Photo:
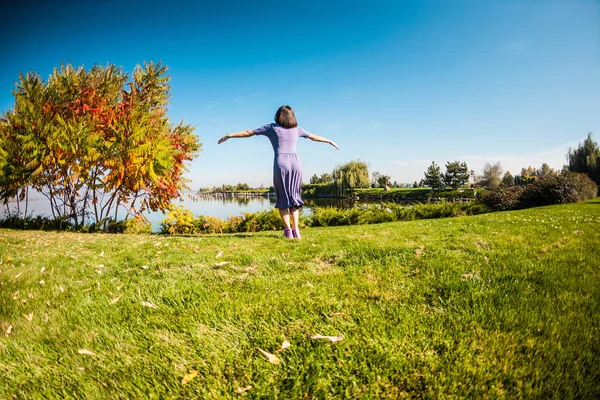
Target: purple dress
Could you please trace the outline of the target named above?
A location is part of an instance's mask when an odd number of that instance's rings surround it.
[[[263,135],[268,137],[274,149],[273,182],[277,198],[277,202],[275,208],[301,207],[304,203],[301,198],[302,170],[302,166],[298,155],[296,152],[296,142],[299,137],[303,137],[308,138],[310,134],[299,127],[291,128],[286,128],[274,123],[271,123],[254,130],[255,135]]]

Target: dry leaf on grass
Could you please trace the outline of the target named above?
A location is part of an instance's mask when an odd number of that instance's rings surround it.
[[[222,256],[223,255],[223,251],[219,251],[216,255],[215,258],[218,258]]]
[[[416,257],[420,257],[422,254],[422,249],[420,248],[416,248],[414,251]]]
[[[119,300],[122,296],[122,294],[121,294],[110,301],[110,304],[114,304],[119,301]]]
[[[486,256],[485,255],[484,260],[486,263],[489,263],[489,258]]]
[[[44,322],[47,323],[49,319],[48,314],[49,313],[45,313],[45,318]]]
[[[228,262],[223,261],[223,262],[216,263],[215,266],[217,267],[221,267],[230,263]]]
[[[257,348],[262,355],[266,357],[269,363],[276,365],[280,364],[280,359],[275,355],[267,352],[259,348]]]
[[[250,385],[247,386],[243,388],[239,387],[235,390],[235,393],[242,395],[246,395],[246,392],[252,389],[252,386]]]
[[[59,290],[62,292],[64,292],[64,288],[61,286],[59,286]]]
[[[89,350],[85,349],[79,349],[78,352],[79,354],[84,355],[88,355],[93,356],[97,354]]]
[[[335,343],[343,340],[344,338],[344,336],[326,336],[318,334],[316,335],[310,336],[310,338],[314,340],[323,339],[329,340],[330,342]]]
[[[156,309],[158,308],[158,306],[151,302],[143,301],[141,304],[146,307]]]
[[[33,312],[29,314],[25,314],[24,316],[30,323],[33,320],[34,314]]]
[[[342,317],[346,317],[347,315],[346,313],[338,312],[333,312],[330,314],[332,317],[337,316]]]
[[[91,291],[91,286],[90,288],[85,289],[81,292],[86,292]]]
[[[44,280],[40,280],[39,283],[40,285],[44,285],[45,283],[45,281]]]
[[[45,269],[46,271],[45,267],[42,267],[40,271],[40,273],[44,273]]]
[[[308,280],[305,282],[306,286],[307,286],[311,288],[314,287],[313,284],[311,284]]]
[[[0,327],[2,330],[5,336],[7,337],[11,334],[13,327],[13,326],[7,323],[1,322],[0,323]]]
[[[199,371],[196,370],[192,370],[187,374],[184,375],[181,382],[184,385],[188,383],[198,375]]]
[[[101,257],[105,256],[104,255],[104,251],[103,251],[98,255]]]
[[[146,265],[142,265],[140,268],[144,270],[146,270],[150,268]]]

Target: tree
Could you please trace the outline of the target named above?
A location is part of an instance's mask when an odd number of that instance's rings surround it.
[[[510,172],[511,171],[507,171],[504,175],[502,179],[502,185],[509,187],[515,186],[515,179]]]
[[[557,172],[546,163],[543,163],[541,167],[541,168],[536,171],[536,175],[539,177],[543,177],[557,174]]]
[[[412,186],[414,188],[418,188],[419,187],[417,182],[415,180]]]
[[[502,181],[502,168],[500,162],[493,163],[495,164],[486,163],[483,169],[482,176],[482,182],[485,186],[489,187],[494,188],[498,187]]]
[[[339,166],[334,169],[333,174],[333,181],[339,192],[344,195],[348,189],[351,193],[355,187],[369,187],[370,183],[368,168],[367,164],[359,160],[355,160]]]
[[[329,184],[333,182],[333,178],[331,174],[327,173],[323,173],[319,178],[319,183],[324,184]]]
[[[391,177],[387,175],[379,174],[379,175],[376,182],[377,187],[383,188],[384,187],[389,186],[391,179]]]
[[[318,184],[319,182],[319,176],[318,178],[317,174],[313,174],[313,175],[310,179],[310,184]]]
[[[570,148],[567,155],[568,161],[568,171],[585,173],[600,186],[600,146],[592,139],[592,135],[590,132],[583,143],[579,143],[577,149]]]
[[[442,180],[440,171],[440,167],[433,160],[432,163],[424,174],[425,175],[424,182],[425,185],[430,187],[435,190],[442,186]]]
[[[66,218],[78,226],[90,220],[96,223],[105,222],[122,207],[127,211],[126,219],[147,210],[164,211],[187,185],[182,175],[186,170],[186,164],[196,156],[201,147],[193,127],[184,123],[172,124],[166,114],[170,88],[166,65],[149,63],[136,67],[131,77],[115,65],[95,66],[89,70],[69,64],[57,68],[45,83],[36,73],[21,74],[14,90],[15,108],[3,113],[0,126],[0,196],[5,202],[11,195],[26,196],[30,186],[49,199],[53,216]]]
[[[378,171],[374,171],[371,176],[371,187],[375,188],[378,187],[379,187],[379,180],[381,175]]]
[[[446,162],[446,173],[442,174],[442,179],[445,185],[456,189],[466,184],[469,178],[468,168],[466,162],[453,161],[455,162]]]

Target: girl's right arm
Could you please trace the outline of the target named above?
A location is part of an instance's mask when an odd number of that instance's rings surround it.
[[[311,140],[318,142],[328,143],[329,144],[336,148],[338,151],[339,149],[339,148],[336,143],[326,138],[318,136],[313,134],[309,134],[308,138]]]
[[[243,130],[245,131],[235,132],[237,133],[228,134],[222,137],[218,142],[218,144],[220,144],[231,138],[245,138],[250,137],[255,135],[254,131],[252,130]]]

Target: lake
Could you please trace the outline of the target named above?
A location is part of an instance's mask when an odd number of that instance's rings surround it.
[[[265,197],[256,197],[208,195],[197,196],[192,193],[184,193],[182,201],[178,200],[173,201],[174,205],[182,206],[188,209],[195,215],[204,215],[222,218],[226,218],[247,213],[270,210],[274,208],[276,201],[275,196]],[[306,203],[301,212],[305,215],[309,215],[312,211],[312,207],[324,207],[329,206],[341,208],[352,208],[356,203],[354,200],[337,198],[311,198],[309,199],[303,199]],[[49,203],[44,197],[29,200],[28,209],[28,215],[43,215],[50,216],[52,215]],[[153,224],[153,230],[157,230],[161,221],[165,218],[165,214],[158,212],[144,213]],[[11,211],[16,210],[16,202],[8,202]],[[24,212],[25,206],[25,202],[20,202],[21,212]],[[125,212],[119,212],[118,217],[123,218]],[[6,215],[6,207],[4,207],[3,214]]]

